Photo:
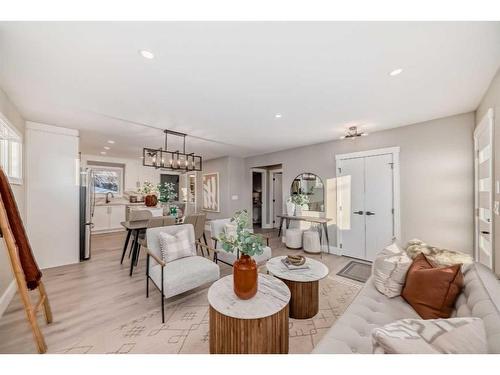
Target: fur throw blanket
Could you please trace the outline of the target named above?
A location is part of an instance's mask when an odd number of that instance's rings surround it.
[[[467,266],[473,263],[473,259],[470,255],[460,252],[446,249],[442,249],[431,246],[417,239],[409,241],[406,250],[408,255],[412,260],[421,253],[425,255],[428,260],[438,267],[445,267],[460,264]]]

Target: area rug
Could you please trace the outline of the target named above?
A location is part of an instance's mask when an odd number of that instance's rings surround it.
[[[84,338],[70,346],[54,352],[57,353],[84,354],[102,354],[106,353],[125,354],[209,354],[209,330],[207,288],[193,295],[190,295],[175,303],[166,305],[166,317],[165,324],[161,324],[161,309],[154,309],[132,320],[118,324],[108,331]],[[320,311],[314,318],[303,320],[289,319],[289,353],[309,353],[332,325],[351,303],[359,291],[361,286],[331,275],[320,281]]]
[[[337,275],[350,279],[361,282],[366,282],[371,274],[372,265],[371,264],[353,260],[348,263],[342,270],[337,273]]]

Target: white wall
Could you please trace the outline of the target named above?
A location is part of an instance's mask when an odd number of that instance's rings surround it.
[[[78,130],[69,129],[30,122],[26,123],[26,178],[26,223],[28,235],[37,262],[41,268],[46,268],[79,262],[79,176],[78,151],[79,145]]]
[[[4,241],[0,239],[0,300],[7,304],[10,300],[11,295],[7,296],[3,299],[4,294],[13,281],[13,277],[9,257],[5,248]],[[0,88],[0,113],[8,119],[11,125],[15,127],[24,138],[25,121],[24,120],[16,108],[4,92]],[[11,185],[21,216],[25,220],[25,184],[21,185]],[[2,303],[0,303],[0,309],[2,309]],[[0,317],[2,312],[0,311]]]
[[[500,70],[499,70],[491,83],[489,88],[481,101],[476,113],[476,124],[478,124],[485,115],[489,108],[493,108],[495,117],[494,124],[494,173],[496,181],[500,181]],[[500,219],[497,215],[494,219],[495,231],[494,246],[495,250],[495,254],[500,254]],[[495,271],[500,277],[500,256],[494,256],[495,267]],[[495,194],[495,200],[500,200],[500,194]]]
[[[377,132],[353,141],[347,140],[338,140],[247,158],[245,169],[270,165],[282,164],[283,172],[283,190],[284,200],[288,197],[292,180],[300,173],[311,172],[321,177],[326,187],[327,209],[326,216],[334,219],[329,226],[331,243],[336,243],[336,218],[335,155],[358,151],[397,146],[401,148],[400,160],[401,166],[401,226],[403,243],[416,237],[435,245],[472,253],[473,249],[473,143],[474,113],[472,112],[389,130]],[[251,209],[251,183],[249,174],[244,174],[247,176],[242,193],[244,207]]]

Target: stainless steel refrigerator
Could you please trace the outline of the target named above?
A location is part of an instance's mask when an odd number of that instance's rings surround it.
[[[82,168],[80,172],[80,247],[80,261],[88,260],[91,256],[91,230],[93,226],[93,219],[95,204],[95,188],[94,177],[91,168]]]

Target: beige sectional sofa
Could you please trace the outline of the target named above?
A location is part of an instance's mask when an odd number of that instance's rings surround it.
[[[378,292],[370,278],[351,305],[325,335],[313,352],[319,354],[335,354],[372,353],[373,349],[371,331],[376,328],[400,319],[412,318],[416,319],[420,318],[410,305],[401,297],[389,298]],[[453,317],[477,317],[482,318],[486,329],[489,353],[500,353],[500,282],[493,273],[481,264],[475,263],[464,273],[465,286],[463,291],[457,300]]]

